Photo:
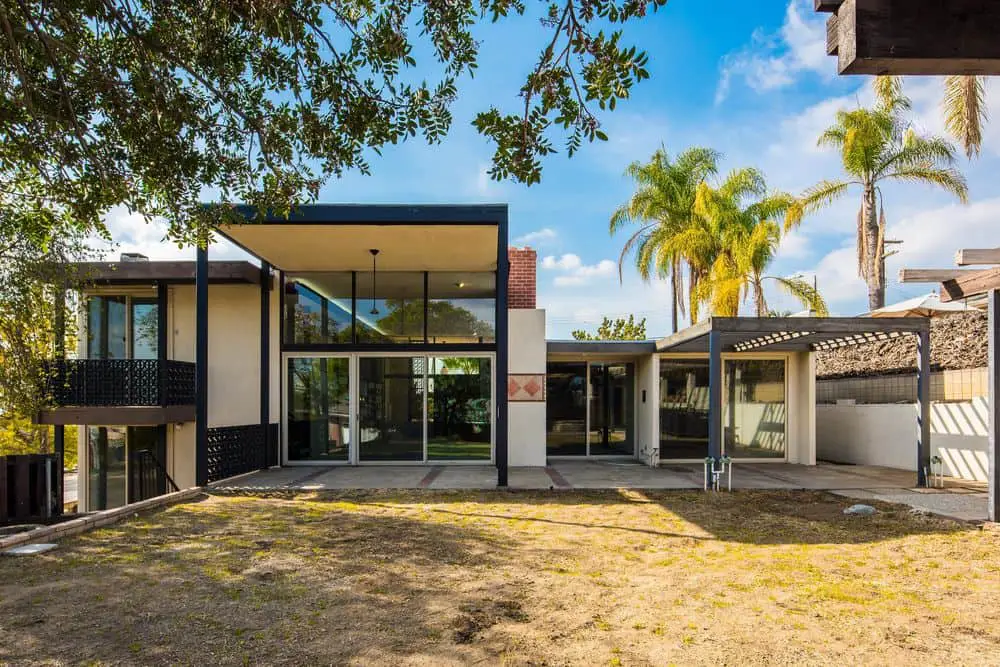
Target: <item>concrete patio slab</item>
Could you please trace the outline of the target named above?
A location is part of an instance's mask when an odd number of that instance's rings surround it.
[[[915,509],[950,518],[977,523],[988,521],[988,495],[984,493],[956,493],[943,490],[936,492],[929,492],[925,490],[891,489],[852,489],[850,490],[830,490],[834,494],[861,500],[877,500],[892,503],[909,505]]]

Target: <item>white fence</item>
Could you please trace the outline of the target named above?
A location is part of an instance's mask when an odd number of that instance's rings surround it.
[[[840,403],[835,405],[817,405],[816,420],[817,459],[865,465],[876,465],[915,471],[917,458],[916,425],[916,406],[912,404],[880,404],[858,405]],[[945,475],[986,482],[988,466],[988,406],[986,398],[977,398],[970,401],[931,404],[931,453],[943,458]]]

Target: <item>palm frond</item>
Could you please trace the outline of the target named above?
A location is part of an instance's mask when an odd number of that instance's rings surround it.
[[[963,175],[955,168],[937,168],[924,163],[911,166],[902,167],[888,174],[883,178],[934,184],[955,195],[963,204],[968,202],[968,185]]]
[[[803,213],[809,213],[829,205],[845,194],[850,186],[856,183],[848,181],[839,181],[823,180],[809,188],[799,197],[797,205]]]
[[[948,76],[945,81],[945,94],[942,104],[945,117],[945,125],[949,134],[960,142],[968,158],[972,159],[980,154],[983,128],[988,121],[988,111],[985,101],[985,79],[980,76]]]
[[[796,277],[785,277],[765,276],[765,280],[774,280],[782,290],[795,298],[819,317],[829,317],[829,310],[825,301],[819,292],[811,283],[804,279]]]

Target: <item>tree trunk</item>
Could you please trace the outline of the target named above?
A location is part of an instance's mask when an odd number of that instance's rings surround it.
[[[672,333],[678,333],[678,306],[679,300],[682,296],[678,287],[678,283],[679,273],[677,261],[675,259],[671,265],[671,295]]]
[[[755,305],[756,315],[758,318],[767,317],[767,305],[765,299],[762,278],[758,275],[753,276],[753,286],[755,301]]]
[[[862,276],[868,285],[868,294],[869,312],[885,306],[885,285],[883,240],[879,226],[876,202],[876,192],[873,184],[869,184],[865,187],[861,219],[858,223],[863,226],[859,231],[859,240],[864,243],[863,248],[859,248],[859,260]]]

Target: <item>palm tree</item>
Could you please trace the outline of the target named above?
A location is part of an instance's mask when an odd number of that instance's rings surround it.
[[[765,272],[777,253],[781,240],[781,225],[776,221],[797,204],[795,198],[784,192],[768,192],[763,174],[755,168],[734,170],[717,189],[704,182],[698,189],[695,211],[702,223],[678,243],[701,261],[707,261],[707,279],[699,283],[697,297],[708,303],[714,315],[736,317],[742,302],[752,296],[756,317],[766,317],[768,313],[764,286],[766,281],[773,281],[819,316],[828,316],[826,304],[816,289],[802,278],[769,276]]]
[[[804,192],[798,203],[786,212],[786,229],[798,224],[805,214],[830,204],[855,187],[861,189],[861,202],[857,218],[857,253],[859,274],[867,282],[869,307],[871,311],[885,305],[885,226],[884,198],[881,185],[888,181],[906,181],[935,185],[953,194],[966,204],[969,190],[963,177],[954,167],[956,153],[951,143],[940,137],[918,135],[904,123],[903,112],[910,108],[909,100],[887,86],[886,93],[874,108],[837,112],[836,123],[819,136],[818,145],[835,147],[840,151],[846,178],[838,180],[824,180]]]
[[[612,236],[629,224],[640,224],[626,242],[618,259],[620,281],[624,265],[629,255],[634,253],[635,266],[641,278],[646,282],[655,277],[670,278],[672,287],[671,302],[673,332],[677,332],[679,316],[684,316],[685,302],[683,271],[685,260],[673,241],[682,231],[694,223],[693,209],[698,185],[716,172],[720,154],[708,148],[689,148],[672,159],[662,146],[652,156],[648,163],[632,162],[624,172],[636,183],[636,190],[626,203],[619,207],[611,217],[610,230]],[[692,298],[701,275],[689,264],[689,291],[687,298],[692,323],[698,320],[697,302]]]
[[[969,159],[978,156],[981,151],[983,128],[990,119],[985,101],[985,77],[970,75],[953,75],[945,78],[942,106],[947,131],[961,146]],[[879,100],[884,102],[901,96],[902,86],[902,78],[897,76],[879,76],[874,79],[874,89]]]

